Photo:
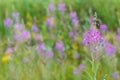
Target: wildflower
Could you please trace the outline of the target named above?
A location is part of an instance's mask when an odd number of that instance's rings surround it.
[[[18,41],[21,40],[25,41],[31,38],[31,35],[29,31],[25,30],[22,31],[14,34],[14,39]]]
[[[79,67],[81,69],[85,69],[86,66],[84,64],[80,64]]]
[[[99,31],[93,27],[91,27],[89,31],[84,33],[83,38],[83,42],[82,40],[83,45],[93,44],[101,42],[103,39],[101,36]]]
[[[113,78],[119,78],[119,73],[118,72],[114,72],[112,75]]]
[[[35,25],[32,26],[32,31],[34,32],[38,32],[38,27]]]
[[[113,56],[113,54],[115,54],[117,49],[116,48],[116,47],[112,45],[112,44],[107,42],[105,45],[105,51],[108,57],[109,56]]]
[[[60,3],[58,6],[58,10],[61,11],[66,11],[66,7],[64,3]]]
[[[17,12],[13,12],[12,15],[13,18],[15,19],[19,17],[19,13]]]
[[[72,19],[72,23],[75,25],[79,24],[78,23],[78,19],[77,18],[73,18],[75,19]]]
[[[35,35],[35,40],[38,41],[42,40],[42,36],[41,35],[37,35],[36,37]]]
[[[76,13],[76,12],[71,11],[70,14],[71,19],[73,24],[76,25],[78,24],[78,19]]]
[[[44,42],[43,42],[39,44],[38,43],[37,48],[39,50],[44,50],[45,46]]]
[[[70,14],[71,19],[78,17],[77,16],[76,12],[71,11]]]
[[[4,55],[2,58],[2,62],[6,63],[7,62],[11,59],[11,56],[9,55]]]
[[[16,22],[14,26],[15,32],[17,30],[18,31],[19,30],[20,31],[24,29],[22,24],[18,22],[17,23]]]
[[[22,31],[21,35],[20,35],[23,40],[31,39],[30,38],[31,36],[29,31],[25,30],[23,31]]]
[[[52,58],[54,55],[52,51],[50,50],[46,51],[45,50],[45,54],[46,58]]]
[[[70,31],[69,34],[69,38],[73,38],[75,34],[74,31]]]
[[[73,74],[79,74],[80,72],[80,70],[76,68],[75,70],[74,68]]]
[[[21,40],[21,38],[20,34],[16,34],[18,33],[14,34],[14,40],[18,40],[16,41]]]
[[[64,50],[64,43],[61,41],[57,41],[55,44],[55,49],[59,51],[60,52],[64,52],[65,48]]]
[[[54,4],[50,4],[49,3],[48,8],[50,11],[54,11],[55,7]]]
[[[12,27],[12,23],[13,23],[11,19],[10,18],[6,18],[4,21],[4,26],[10,27],[11,25]]]
[[[44,42],[37,44],[36,48],[37,54],[45,56],[45,46]]]
[[[13,49],[9,47],[6,49],[6,53],[12,53],[13,51]]]
[[[54,24],[54,18],[52,17],[48,17],[46,20],[46,25],[49,26],[53,26]]]
[[[100,31],[102,32],[106,32],[108,29],[107,25],[103,24],[100,24]]]

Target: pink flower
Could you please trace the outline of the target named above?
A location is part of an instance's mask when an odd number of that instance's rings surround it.
[[[79,67],[81,69],[85,69],[86,66],[84,64],[80,64]]]

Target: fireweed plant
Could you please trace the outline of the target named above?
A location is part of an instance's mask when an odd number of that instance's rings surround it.
[[[97,25],[96,20],[97,22],[97,17],[95,13],[95,18],[94,16],[92,23],[91,21],[91,26],[87,32],[84,32],[82,44],[87,47],[90,53],[91,57],[91,58],[92,59],[88,60],[91,64],[92,66],[91,70],[92,68],[92,71],[93,75],[90,75],[92,74],[88,72],[89,75],[88,78],[85,79],[89,80],[97,80],[97,72],[99,68],[100,63],[99,62],[99,58],[102,56],[98,55],[101,53],[99,53],[100,51],[99,50],[103,49],[103,45],[104,41],[103,37],[102,37],[100,32],[96,27],[96,23]],[[105,80],[104,76],[103,78],[102,76],[101,80]],[[101,29],[105,28],[103,27],[105,26],[101,27],[99,28]],[[102,30],[103,31],[106,29]]]

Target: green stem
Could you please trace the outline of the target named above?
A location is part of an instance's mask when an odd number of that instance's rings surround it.
[[[94,59],[92,61],[92,66],[93,76],[93,80],[96,80],[96,74],[97,70],[96,69],[96,65]]]

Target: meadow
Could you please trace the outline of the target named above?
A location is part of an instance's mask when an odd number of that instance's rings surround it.
[[[0,0],[0,80],[120,80],[120,8],[119,3],[120,5],[120,0],[33,0]]]

